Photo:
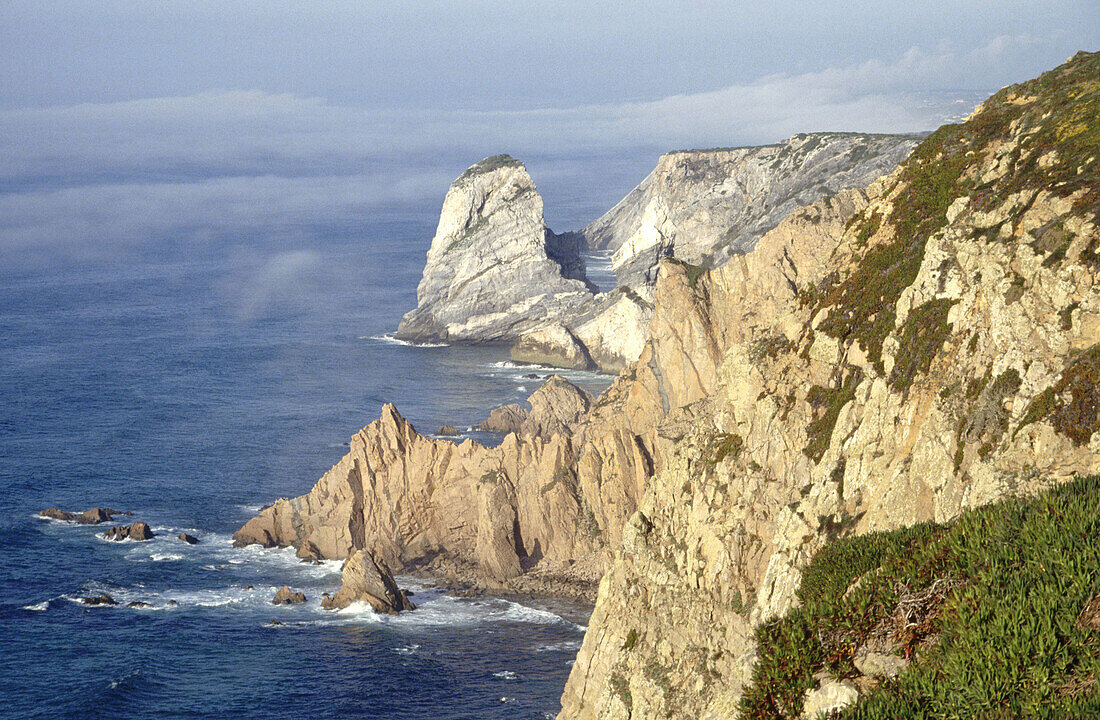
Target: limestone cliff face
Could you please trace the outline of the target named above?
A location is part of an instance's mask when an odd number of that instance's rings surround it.
[[[622,533],[622,544],[600,586],[597,605],[564,695],[562,718],[734,718],[753,663],[753,627],[793,606],[801,568],[830,537],[954,517],[964,509],[1038,487],[1040,477],[1054,481],[1100,470],[1100,231],[1100,145],[1098,139],[1100,55],[1082,54],[1038,80],[1004,89],[960,126],[947,126],[928,138],[896,172],[868,188],[859,213],[830,243],[769,235],[751,253],[712,272],[662,285],[671,294],[692,296],[695,312],[666,316],[668,327],[657,328],[665,298],[659,291],[653,336],[667,338],[664,352],[680,353],[698,369],[675,402],[698,394],[664,459]],[[653,358],[659,368],[674,360]]]
[[[793,210],[845,188],[860,188],[896,167],[917,143],[916,137],[833,133],[814,133],[795,136],[785,142],[761,147],[682,151],[662,155],[651,174],[611,210],[581,231],[591,247],[614,250],[613,264],[620,283],[632,287],[654,279],[658,260],[670,254],[690,264],[714,266],[747,249]]]
[[[401,320],[397,336],[411,341],[498,342],[510,340],[554,317],[576,315],[586,310],[593,294],[585,279],[581,250],[584,240],[575,234],[556,235],[545,227],[542,199],[522,163],[506,155],[489,158],[468,168],[452,185],[445,198],[437,230],[430,247],[418,292],[418,306]]]

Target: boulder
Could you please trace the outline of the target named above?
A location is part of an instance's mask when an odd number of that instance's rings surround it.
[[[271,602],[276,605],[281,605],[300,604],[306,602],[306,598],[304,594],[300,592],[292,591],[286,584],[277,591]]]
[[[858,670],[866,676],[877,677],[895,678],[909,665],[909,661],[893,653],[875,652],[864,648],[857,652],[852,662]]]
[[[94,606],[98,606],[102,605],[107,606],[111,606],[118,605],[118,602],[112,598],[108,593],[102,593],[101,594],[94,596],[79,597],[78,600],[85,605]]]
[[[448,425],[444,425],[439,428],[436,434],[440,436],[455,436],[459,434],[459,431],[454,426]]]
[[[296,556],[304,562],[317,562],[322,561],[323,557],[318,548],[313,542],[307,540],[301,543],[296,552]]]
[[[364,550],[356,550],[351,553],[344,564],[342,572],[342,586],[336,594],[322,599],[322,607],[326,609],[342,609],[357,601],[367,602],[375,612],[393,614],[401,611],[414,609],[414,605],[398,587],[391,573],[385,563],[376,559],[372,554]]]
[[[486,420],[476,426],[477,429],[489,432],[507,433],[520,431],[529,414],[528,410],[519,404],[508,404],[492,410]]]
[[[195,537],[189,534],[185,533],[180,533],[177,537],[179,540],[190,545],[198,544],[199,540]]]
[[[822,681],[819,689],[807,691],[803,707],[803,712],[799,717],[808,720],[817,718],[823,714],[837,712],[855,703],[859,696],[858,691],[852,682],[827,679]]]
[[[128,526],[115,526],[105,532],[102,537],[111,540],[120,541],[129,539],[136,541],[144,541],[151,540],[155,535],[146,523],[142,522],[138,522]]]

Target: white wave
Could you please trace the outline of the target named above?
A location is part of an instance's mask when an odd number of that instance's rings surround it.
[[[576,639],[578,640],[563,641],[555,643],[545,643],[534,646],[533,650],[536,652],[562,652],[579,650],[582,644],[582,639]]]
[[[506,680],[517,680],[517,674],[512,671],[505,670],[497,673],[493,673],[493,677],[495,677]]]
[[[382,334],[384,335],[364,336],[359,336],[358,339],[363,340],[371,340],[383,343],[414,347],[425,347],[429,348],[448,347],[449,343],[416,343],[399,339],[391,334]]]
[[[39,603],[23,606],[24,610],[40,612],[45,611],[49,608],[50,600],[46,600]]]
[[[183,559],[183,555],[168,553],[154,553],[149,557],[155,562],[178,561]]]
[[[393,648],[393,651],[398,654],[405,655],[410,655],[414,654],[419,650],[420,646],[419,644],[410,644],[410,645]]]

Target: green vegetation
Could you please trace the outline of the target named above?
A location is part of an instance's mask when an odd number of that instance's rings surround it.
[[[772,359],[777,358],[780,354],[785,353],[792,348],[792,343],[784,336],[779,334],[763,337],[754,341],[750,350],[750,357],[755,362],[759,362],[766,357]]]
[[[1040,419],[1049,418],[1055,430],[1069,438],[1077,445],[1087,444],[1093,433],[1100,429],[1100,344],[1096,344],[1072,359],[1055,385],[1035,397],[1028,407],[1015,432]]]
[[[927,302],[911,311],[900,329],[898,353],[889,380],[890,384],[896,389],[902,392],[907,392],[917,375],[926,373],[948,337],[951,329],[947,322],[948,313],[956,301],[947,299],[941,299]]]
[[[914,661],[896,680],[884,680],[839,717],[855,720],[910,718],[1027,718],[1096,717],[1100,710],[1100,597],[1097,585],[1100,574],[1100,475],[1076,480],[1031,498],[1013,498],[966,513],[947,527],[928,523],[897,531],[842,539],[826,545],[806,568],[798,594],[803,606],[758,628],[759,661],[740,705],[743,719],[792,718],[801,712],[804,693],[818,685],[814,674],[823,670],[838,678],[858,678],[853,661],[858,651],[872,641]]]
[[[708,439],[704,452],[704,461],[708,467],[713,468],[728,457],[735,459],[739,456],[743,446],[743,440],[738,434],[724,433],[717,433]]]
[[[698,265],[694,265],[677,258],[669,256],[667,260],[684,268],[688,283],[691,288],[695,289],[698,281],[701,276],[708,271],[708,268]]]
[[[637,643],[638,639],[638,634],[636,630],[632,628],[629,632],[622,646],[622,650],[627,651],[633,650]]]
[[[821,386],[813,386],[809,392],[806,399],[815,410],[815,419],[809,426],[807,430],[808,437],[807,444],[802,451],[817,464],[828,448],[841,408],[854,398],[856,388],[863,376],[858,369],[851,372],[840,387],[835,389]]]
[[[816,309],[833,308],[819,329],[837,338],[857,340],[881,374],[881,345],[895,325],[894,306],[902,290],[916,279],[928,238],[946,224],[946,211],[955,197],[968,196],[973,207],[988,211],[1016,191],[1045,189],[1064,197],[1080,192],[1073,212],[1096,216],[1100,207],[1100,53],[1080,53],[1070,61],[1032,81],[1003,89],[984,104],[982,111],[963,124],[943,126],[925,139],[902,165],[899,181],[903,191],[883,223],[892,226],[892,238],[865,250],[860,247],[873,234],[874,218],[865,211],[848,229],[854,235],[857,265],[847,277],[831,277],[816,290]],[[1009,174],[981,185],[976,176],[983,157],[996,142],[1010,142],[1015,130],[1019,141],[1012,153],[1014,164]],[[1056,256],[1069,246],[1054,227],[1037,245]],[[1096,240],[1081,256],[1082,261],[1100,268],[1100,240]]]

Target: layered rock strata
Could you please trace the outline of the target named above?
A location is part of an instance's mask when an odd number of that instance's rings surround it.
[[[712,267],[723,263],[734,255],[751,249],[760,237],[796,209],[846,188],[860,188],[894,169],[919,141],[915,136],[874,135],[851,133],[813,133],[796,135],[785,142],[766,146],[671,152],[661,156],[653,172],[612,209],[580,231],[592,248],[614,251],[612,263],[621,286],[635,287],[654,280],[659,259],[672,256],[691,264]]]
[[[555,235],[544,224],[542,199],[522,163],[506,155],[490,157],[468,168],[451,186],[444,200],[438,227],[429,249],[423,275],[417,290],[417,308],[404,315],[396,336],[415,342],[433,341],[494,343],[512,340],[554,318],[577,315],[587,309],[594,293],[586,280],[582,256],[583,238],[575,234]]]

